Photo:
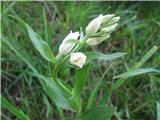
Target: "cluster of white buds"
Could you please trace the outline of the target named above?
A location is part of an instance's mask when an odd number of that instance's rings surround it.
[[[104,15],[104,16],[101,14],[96,18],[91,21],[88,25],[85,30],[86,31],[87,39],[86,43],[91,46],[99,44],[110,37],[110,34],[114,31],[118,24],[117,22],[119,21],[120,17],[115,17],[115,15],[113,14]],[[59,48],[59,54],[67,55],[67,54],[71,53],[70,60],[71,64],[73,64],[81,68],[82,68],[86,61],[86,57],[84,53],[80,52],[72,53],[72,51],[76,44],[73,41],[73,43],[68,41],[72,39],[77,40],[78,40],[80,35],[79,32],[74,32],[73,34],[72,30],[66,37],[61,44]]]
[[[91,21],[86,28],[86,33],[89,37],[88,41],[87,39],[87,44],[91,46],[99,44],[110,37],[110,34],[114,31],[118,24],[117,22],[119,21],[120,17],[115,17],[115,15],[113,14],[104,15],[104,17],[102,14],[100,15],[96,18]]]

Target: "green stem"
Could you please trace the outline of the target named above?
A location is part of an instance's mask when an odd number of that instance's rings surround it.
[[[80,107],[76,114],[76,120],[80,120],[79,119],[81,112],[81,105]]]
[[[62,64],[69,58],[71,53],[77,51],[85,45],[85,41],[87,38],[87,36],[85,36],[82,41],[81,44],[77,45],[69,54],[64,57],[60,55],[57,56],[57,63],[56,63],[54,68],[53,71],[53,78],[57,84],[69,93],[72,94],[72,91],[71,91],[57,79],[57,76],[60,69],[61,64]],[[63,111],[57,106],[58,111],[60,116],[62,120],[64,120],[64,118]],[[81,106],[79,106],[79,109],[76,114],[76,119],[78,120],[81,112]]]
[[[59,81],[57,75],[59,71],[60,67],[60,65],[63,63],[58,63],[58,65],[57,63],[53,72],[53,81],[54,79],[56,83],[62,88],[64,88],[62,89],[66,91],[70,94],[72,94],[72,93],[60,80]]]
[[[53,78],[56,82],[56,83],[62,87],[70,93],[72,94],[72,92],[65,87],[57,78],[57,75],[59,71],[61,64],[62,64],[70,57],[70,53],[77,51],[85,45],[85,42],[87,39],[88,38],[87,35],[85,36],[84,37],[81,41],[81,44],[77,45],[67,56],[63,57],[63,55],[59,55],[57,56],[57,60],[58,60],[53,71]]]

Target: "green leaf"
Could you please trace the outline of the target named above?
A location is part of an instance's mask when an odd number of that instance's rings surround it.
[[[114,77],[115,78],[126,78],[136,76],[142,74],[153,72],[155,72],[160,73],[160,70],[155,69],[151,68],[139,68],[141,69],[136,69],[126,72]]]
[[[35,48],[38,50],[42,57],[51,62],[55,63],[56,61],[56,59],[48,45],[45,41],[43,41],[41,37],[36,33],[35,33],[31,27],[21,19],[15,16],[10,16],[13,18],[23,25],[25,28],[26,26],[27,32],[28,30],[28,34]]]
[[[116,110],[112,107],[98,106],[96,107],[95,107],[81,114],[83,115],[80,116],[80,120],[110,120],[112,116],[115,111]]]
[[[32,42],[35,47],[40,53],[42,56],[43,57],[47,60],[51,62],[55,63],[56,59],[51,50],[46,42],[44,42],[38,34],[34,32],[30,26],[26,24],[26,27],[30,38]]]
[[[2,109],[4,107],[5,108],[10,111],[10,112],[16,116],[21,120],[30,120],[30,118],[26,115],[24,114],[22,110],[19,109],[19,110],[5,99],[2,95],[1,97],[1,99]]]
[[[96,59],[107,60],[111,60],[116,59],[123,56],[127,54],[128,53],[121,52],[117,52],[112,54],[106,55],[102,53],[98,52],[88,52],[84,54],[86,55],[88,60]]]
[[[82,69],[78,69],[76,72],[76,78],[75,85],[73,89],[73,98],[81,97],[80,96],[81,94],[84,86],[85,84],[85,82],[88,76],[89,69],[89,65],[86,65],[85,67],[84,65]]]

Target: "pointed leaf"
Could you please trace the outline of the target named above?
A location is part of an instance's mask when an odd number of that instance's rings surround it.
[[[15,16],[9,15],[20,23],[27,29],[28,33],[29,36],[35,48],[38,50],[42,57],[51,62],[55,63],[56,61],[56,59],[48,45],[45,41],[43,41],[41,37],[36,33],[35,33],[31,27],[21,19]]]
[[[45,58],[47,60],[51,62],[55,63],[56,60],[55,57],[52,52],[47,43],[44,41],[42,39],[38,34],[34,32],[30,26],[26,24],[26,27],[30,38],[35,48],[40,52],[41,56]]]

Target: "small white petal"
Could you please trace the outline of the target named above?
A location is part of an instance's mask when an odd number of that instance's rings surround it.
[[[78,66],[81,68],[82,68],[86,61],[86,57],[85,54],[84,54],[80,52],[75,52],[77,53],[71,53],[70,60],[71,64]]]
[[[67,54],[74,48],[75,44],[76,43],[68,43],[67,41],[71,39],[73,39],[78,40],[79,34],[80,36],[79,32],[73,32],[75,33],[70,32],[62,42],[60,46],[59,47],[59,54]]]
[[[98,37],[90,38],[87,40],[87,44],[91,46],[98,45],[99,44],[110,37],[110,35],[109,35],[102,37]]]
[[[92,35],[97,32],[100,27],[100,26],[102,22],[103,17],[104,16],[100,15],[99,16],[91,21],[86,28],[86,34],[91,35]]]

